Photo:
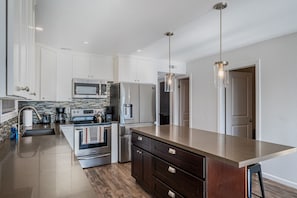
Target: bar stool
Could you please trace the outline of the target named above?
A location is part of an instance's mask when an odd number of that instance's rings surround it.
[[[262,198],[265,198],[264,189],[262,178],[262,176],[261,165],[258,163],[250,165],[247,168],[247,173],[248,171],[247,175],[248,181],[247,180],[248,190],[248,198],[251,198],[252,196],[252,175],[255,173],[259,174],[258,175],[258,177],[261,189]]]

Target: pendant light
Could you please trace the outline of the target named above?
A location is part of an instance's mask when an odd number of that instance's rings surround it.
[[[171,65],[171,36],[175,35],[172,33],[174,32],[166,32],[165,35],[168,36],[169,40],[169,74],[168,72],[165,76],[165,82],[164,91],[167,92],[173,92],[174,90],[175,78],[175,74],[171,72],[171,67],[172,69],[173,65]]]
[[[228,64],[228,61],[223,61],[222,58],[222,10],[226,8],[227,7],[227,3],[225,2],[221,2],[214,5],[213,8],[220,11],[220,60],[214,63],[214,82],[217,87],[219,87],[223,85],[226,87],[228,86],[229,82],[229,72],[227,68],[226,68]]]

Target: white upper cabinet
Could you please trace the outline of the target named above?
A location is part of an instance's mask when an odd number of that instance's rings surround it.
[[[151,83],[156,84],[157,80],[157,76],[156,65],[155,61],[149,59],[137,57],[122,56],[118,56],[116,60],[115,63],[116,61],[115,69],[116,67],[115,76],[116,80],[120,82],[128,82],[147,83]]]
[[[90,66],[90,56],[88,55],[74,55],[73,58],[73,78],[90,78],[90,74],[89,70]]]
[[[57,60],[58,54],[57,56],[57,51],[53,50],[53,49],[41,47],[40,50],[40,78],[40,99],[46,101],[56,101],[57,89]]]
[[[20,96],[26,98],[35,99],[37,94],[35,88],[35,64],[34,57],[35,49],[34,51],[35,33],[35,16],[34,9],[33,0],[19,1],[21,0],[9,0],[7,7],[7,74],[7,95],[16,96]]]
[[[73,78],[81,78],[98,79],[109,80],[113,80],[113,60],[111,56],[104,56],[89,54],[84,54],[82,53],[80,54],[76,53],[78,54],[73,54]]]
[[[106,80],[113,81],[113,57],[111,56],[92,55],[91,55],[90,58],[90,74],[91,78]]]
[[[175,61],[172,62],[173,68],[171,70],[172,73],[181,74],[186,74],[186,63],[182,62],[173,62]],[[161,60],[157,62],[157,72],[161,72],[168,73],[169,71],[169,64],[168,60]]]
[[[58,52],[57,72],[57,101],[71,101],[72,99],[72,65],[73,61],[72,54],[65,52],[60,52],[59,54]]]
[[[0,0],[0,97],[5,97],[6,95],[6,0]]]

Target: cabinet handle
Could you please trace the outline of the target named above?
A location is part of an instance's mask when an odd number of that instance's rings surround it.
[[[137,151],[138,154],[142,154],[142,152],[138,150]]]
[[[176,153],[176,150],[171,148],[168,149],[168,153],[169,153],[173,155],[177,154]]]
[[[172,198],[175,198],[175,193],[170,190],[168,192],[168,196]]]
[[[140,141],[142,141],[142,137],[140,136],[139,135],[137,139]]]
[[[29,94],[35,96],[36,96],[36,93],[34,92],[32,93]]]
[[[168,168],[168,172],[175,174],[176,173],[176,169],[170,166]]]
[[[24,91],[29,92],[30,90],[31,89],[27,86],[25,87],[17,87],[17,91]]]

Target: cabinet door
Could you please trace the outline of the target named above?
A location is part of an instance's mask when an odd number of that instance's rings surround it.
[[[145,189],[149,192],[153,191],[152,190],[153,184],[152,165],[152,155],[150,153],[143,151],[142,158],[143,177],[143,185]]]
[[[7,56],[7,94],[17,96],[28,98],[33,94],[31,86],[35,78],[35,73],[32,73],[34,66],[34,30],[32,30],[32,25],[34,28],[34,17],[33,0],[22,1],[16,0],[7,1],[7,13]]]
[[[88,55],[74,55],[73,58],[73,78],[89,78],[90,59],[90,56]]]
[[[157,80],[157,73],[155,67],[154,62],[150,60],[145,60],[139,59],[137,62],[137,76],[138,82],[143,83],[151,83],[156,84]]]
[[[123,82],[138,82],[137,79],[137,61],[128,57],[119,57],[118,62],[118,81]]]
[[[50,101],[54,101],[56,100],[57,70],[57,52],[53,50],[45,48],[41,48],[41,56],[40,60],[41,64],[41,87],[40,91],[41,95],[41,100]]]
[[[137,146],[136,148],[133,144],[132,147],[132,154],[131,159],[132,157],[131,163],[131,167],[132,175],[136,180],[141,182],[142,180],[142,156],[141,151]]]
[[[27,88],[24,80],[26,76],[26,68],[22,68],[21,59],[21,29],[22,5],[21,1],[12,0],[7,2],[8,7],[7,12],[7,94],[9,95],[20,96],[24,97],[28,94],[26,92]]]
[[[6,1],[4,0],[0,0],[0,97],[5,97],[6,95]]]
[[[89,76],[90,78],[106,80],[113,80],[113,58],[110,56],[105,56],[91,55],[90,64],[90,72]]]
[[[72,61],[73,63],[72,55],[67,53],[62,53],[62,52],[58,55],[57,74],[57,85],[58,83],[57,90],[57,100],[60,101],[71,101],[72,99]]]

